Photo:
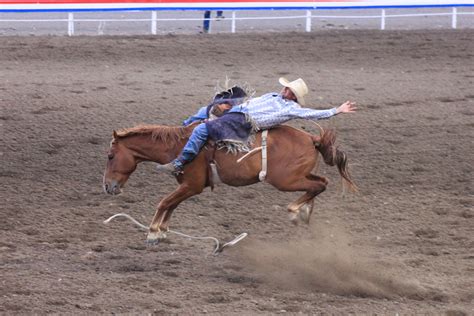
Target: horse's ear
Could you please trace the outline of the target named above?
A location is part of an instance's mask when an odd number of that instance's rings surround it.
[[[113,138],[116,139],[118,138],[118,135],[116,131],[114,129],[113,132]]]

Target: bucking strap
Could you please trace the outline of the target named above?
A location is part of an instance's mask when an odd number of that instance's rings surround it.
[[[206,145],[206,149],[205,156],[207,172],[207,184],[211,187],[211,191],[213,191],[214,187],[214,180],[213,171],[214,159],[216,148],[216,143],[212,141],[208,141]]]
[[[265,181],[265,180],[267,173],[267,140],[268,130],[264,130],[261,135],[262,159],[262,169],[259,174],[259,179],[261,182]]]

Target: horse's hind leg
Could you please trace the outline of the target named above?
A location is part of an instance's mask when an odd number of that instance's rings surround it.
[[[314,203],[314,198],[325,190],[328,183],[328,180],[324,177],[309,174],[304,180],[300,180],[288,185],[284,187],[278,188],[285,191],[306,191],[306,193],[295,201],[289,204],[287,208],[290,213],[290,220],[294,223],[298,222],[299,215],[305,223],[309,223],[309,219],[313,209]],[[302,207],[307,208],[302,211],[306,214],[301,215],[300,212]]]
[[[308,224],[311,215],[314,207],[314,200],[315,194],[312,192],[307,192],[302,196],[295,201],[291,203],[287,206],[287,209],[290,214],[290,220],[293,224],[297,224],[300,219],[305,223]],[[325,190],[321,190],[318,194],[323,191]]]

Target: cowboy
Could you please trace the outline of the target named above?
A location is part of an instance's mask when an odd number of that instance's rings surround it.
[[[212,120],[222,116],[222,115],[226,113],[235,105],[242,103],[247,95],[243,88],[236,86],[230,88],[215,95],[212,102],[208,105],[200,108],[196,114],[183,121],[183,125],[186,126],[196,121]]]
[[[341,113],[350,113],[356,111],[355,102],[348,101],[337,107],[326,110],[317,110],[301,107],[305,105],[304,97],[308,94],[308,88],[305,82],[300,78],[291,82],[284,78],[280,78],[279,82],[283,87],[280,93],[268,93],[240,104],[232,106],[220,117],[200,123],[194,130],[179,156],[170,163],[158,168],[170,171],[176,176],[184,173],[184,166],[195,158],[209,138],[215,141],[229,141],[246,142],[253,129],[261,130],[268,129],[293,119],[308,119],[313,120],[326,119]],[[204,116],[202,110],[185,122],[192,122],[193,118],[206,119],[210,115]]]

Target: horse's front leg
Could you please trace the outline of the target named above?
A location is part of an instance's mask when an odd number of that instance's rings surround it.
[[[166,238],[166,231],[160,229],[160,226],[164,219],[165,215],[167,211],[166,204],[166,199],[168,198],[164,198],[159,204],[156,211],[149,228],[149,233],[148,231],[146,242],[149,244],[156,244],[160,242],[162,240]]]
[[[182,183],[178,188],[160,202],[150,225],[148,234],[146,242],[150,244],[156,244],[165,239],[166,237],[166,233],[168,230],[169,221],[172,211],[183,201],[194,195],[198,194],[203,191],[203,187],[194,187],[184,183]]]

